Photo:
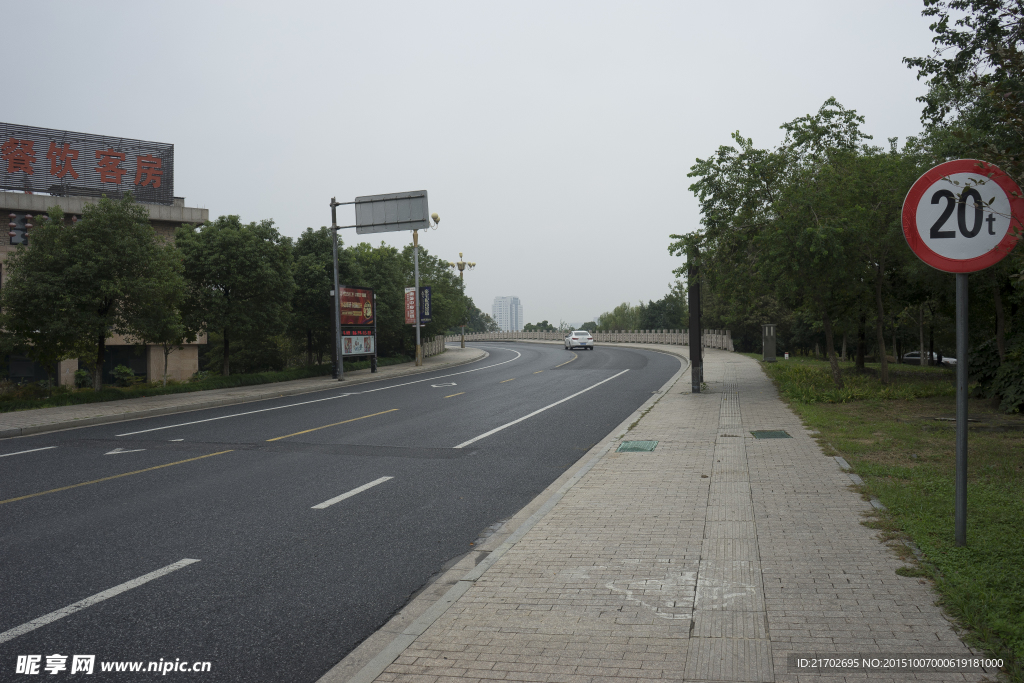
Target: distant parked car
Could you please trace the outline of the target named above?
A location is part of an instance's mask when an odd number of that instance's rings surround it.
[[[915,351],[904,354],[903,361],[905,364],[916,365],[920,365],[920,351]],[[954,366],[956,365],[956,358],[946,356],[941,358],[942,364]],[[940,355],[933,352],[931,355],[932,362],[938,364],[940,357]],[[926,351],[926,357],[928,355]]]
[[[571,350],[574,348],[580,348],[593,350],[594,346],[592,334],[584,330],[578,330],[572,332],[564,338],[565,348]]]

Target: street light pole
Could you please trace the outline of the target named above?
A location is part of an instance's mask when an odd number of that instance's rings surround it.
[[[415,366],[422,366],[421,331],[420,326],[421,322],[420,297],[421,295],[419,281],[418,256],[418,230],[413,230],[414,256],[414,287],[415,291],[414,302],[414,316],[415,338],[416,342],[415,347]]]
[[[457,267],[459,271],[460,281],[464,281],[464,272],[467,267],[472,270],[477,264],[473,262],[466,262],[462,260],[463,256],[463,252],[459,252],[460,262],[449,262],[449,267]],[[461,326],[461,348],[465,349],[465,321]]]
[[[418,260],[418,230],[413,230],[414,259],[415,319],[414,324],[416,332],[415,366],[422,366],[423,360],[421,342],[421,318],[420,313],[421,309]],[[428,227],[436,227],[439,223],[439,216],[436,212],[431,214],[432,224],[428,221]]]
[[[334,312],[334,370],[332,374],[332,378],[342,381],[344,377],[340,328],[340,310],[338,272],[338,227],[336,217],[336,207],[340,205],[333,196],[331,202],[333,246],[333,288],[332,297]]]

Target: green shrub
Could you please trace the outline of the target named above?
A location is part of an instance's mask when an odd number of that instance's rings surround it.
[[[115,378],[117,386],[125,387],[129,387],[142,382],[143,380],[135,375],[134,371],[128,367],[123,365],[119,365],[114,368],[112,373]]]

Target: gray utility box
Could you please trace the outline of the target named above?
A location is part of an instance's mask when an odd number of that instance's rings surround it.
[[[765,324],[763,327],[763,360],[766,362],[776,362],[776,332],[774,324]]]

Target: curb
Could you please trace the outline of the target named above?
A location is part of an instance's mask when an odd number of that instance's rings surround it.
[[[411,603],[402,608],[394,618],[379,629],[376,633],[391,632],[394,637],[347,679],[346,672],[357,667],[346,663],[351,659],[356,660],[370,654],[358,652],[359,646],[320,678],[316,683],[371,683],[378,677],[423,633],[469,590],[475,582],[556,506],[559,501],[601,461],[618,441],[629,432],[629,426],[640,418],[668,393],[689,367],[689,358],[679,353],[672,353],[658,349],[650,349],[648,344],[636,347],[678,356],[686,361],[681,367],[665,384],[558,478],[514,516],[510,522],[536,507],[532,513],[509,533],[503,533],[503,528],[493,535],[492,539],[505,538],[491,551],[472,551],[456,562],[454,567],[434,581],[434,585],[444,582],[448,574],[463,573],[443,595],[428,606],[403,628],[393,628],[392,623],[410,615],[403,614],[412,607]],[[473,557],[474,563],[464,568],[463,560]],[[420,593],[427,593],[431,586],[425,586]],[[553,343],[533,339],[531,343]],[[515,340],[516,344],[532,340]]]
[[[464,360],[429,368],[410,368],[406,371],[397,372],[386,378],[372,377],[362,377],[334,386],[318,388],[312,388],[308,386],[274,390],[270,389],[255,395],[212,399],[198,403],[176,406],[168,406],[126,413],[82,418],[40,425],[4,429],[0,429],[0,439],[17,437],[111,423],[129,421],[165,415],[247,403],[270,399],[331,390],[368,383],[430,372],[459,366],[482,360],[488,357],[489,353],[485,351],[483,356]],[[406,364],[399,364],[391,367],[400,367]],[[266,387],[274,387],[272,382]]]

